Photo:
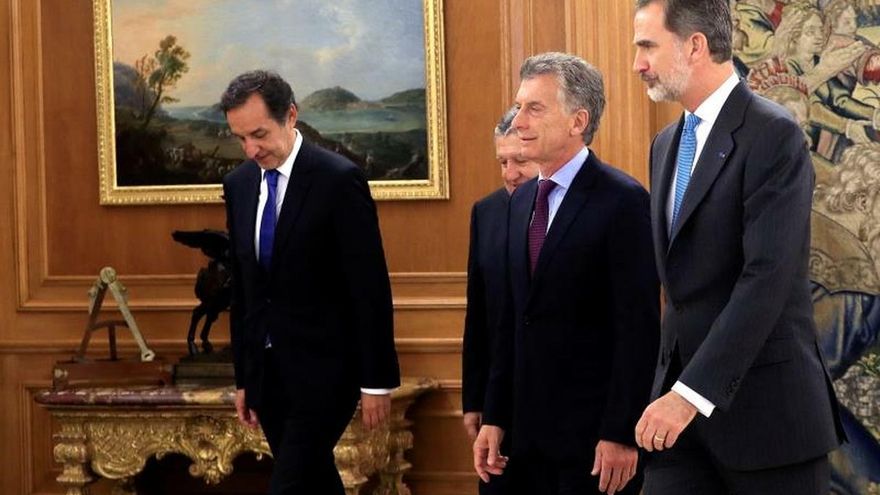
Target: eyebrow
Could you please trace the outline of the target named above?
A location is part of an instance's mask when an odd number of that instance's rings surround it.
[[[658,46],[656,45],[658,44],[653,41],[646,39],[639,39],[634,41],[634,45],[641,47],[653,47]]]

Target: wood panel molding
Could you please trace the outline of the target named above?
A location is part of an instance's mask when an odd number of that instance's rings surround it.
[[[11,12],[12,78],[13,151],[15,224],[14,229],[17,284],[19,306],[23,306],[29,298],[32,287],[38,287],[46,276],[46,216],[43,165],[43,145],[42,120],[44,113],[42,95],[42,55],[40,21],[41,1],[11,0]]]
[[[79,348],[80,340],[66,339],[49,342],[37,342],[22,340],[6,340],[0,341],[0,354],[38,354],[51,355],[72,353]],[[458,337],[438,337],[434,338],[395,338],[395,345],[399,353],[439,354],[454,353],[459,353],[461,349],[462,339]],[[186,349],[182,344],[182,339],[157,339],[148,341],[150,348],[159,354],[169,356],[185,353]],[[122,340],[117,343],[117,348],[122,355],[130,354],[135,355],[138,348],[137,344],[131,341]],[[95,349],[101,349],[102,342],[97,336],[91,346]]]
[[[649,148],[654,132],[651,124],[653,103],[647,97],[643,83],[631,69],[634,53],[632,42],[632,21],[634,14],[634,3],[615,0],[600,0],[589,2],[574,0],[565,0],[566,47],[568,51],[584,58],[594,65],[602,72],[605,84],[606,106],[593,146],[603,160],[623,170],[647,187],[649,183],[648,158]]]
[[[24,253],[24,264],[18,272],[19,286],[23,288],[19,302],[19,311],[52,312],[81,312],[88,307],[87,292],[98,276],[63,276],[45,275],[45,264],[38,255]],[[395,309],[410,310],[416,309],[463,308],[465,304],[466,273],[460,272],[442,273],[390,273]],[[195,274],[150,275],[121,273],[120,280],[129,289],[130,307],[140,311],[190,311],[198,302],[193,294]],[[103,307],[116,308],[115,301],[108,297]],[[22,232],[22,236],[28,236],[28,232]],[[35,279],[39,281],[34,284],[30,282]]]

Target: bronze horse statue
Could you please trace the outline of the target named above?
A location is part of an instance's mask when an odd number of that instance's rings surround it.
[[[207,354],[213,352],[213,347],[208,338],[211,327],[221,312],[229,308],[231,300],[231,281],[232,275],[229,264],[229,238],[227,233],[223,231],[205,229],[201,231],[175,231],[171,234],[174,240],[187,246],[200,249],[211,260],[207,266],[200,269],[197,276],[195,287],[195,294],[201,303],[193,309],[190,325],[187,336],[187,344],[189,355],[194,356],[200,353],[195,341],[195,332],[201,318],[206,317],[200,335],[202,353]]]

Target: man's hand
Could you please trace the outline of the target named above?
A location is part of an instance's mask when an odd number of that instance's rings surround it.
[[[507,464],[508,458],[500,454],[500,446],[504,436],[504,430],[499,427],[490,425],[482,425],[473,446],[474,460],[474,466],[477,473],[484,482],[488,483],[490,479],[490,475],[501,475]]]
[[[599,491],[612,495],[622,490],[635,474],[638,460],[638,450],[632,447],[610,441],[600,440],[597,444],[595,451],[595,459],[591,474],[599,477]]]
[[[390,394],[376,395],[369,394],[361,392],[361,405],[363,425],[368,430],[372,430],[387,420],[391,409],[391,401]]]
[[[650,452],[654,450],[661,451],[674,445],[680,435],[697,414],[697,408],[674,391],[670,391],[656,400],[647,407],[636,426],[635,433],[636,444]]]
[[[481,412],[465,412],[464,414],[463,423],[468,436],[472,442],[475,441],[479,432],[481,423]]]
[[[237,416],[239,421],[244,425],[250,428],[256,428],[258,425],[258,418],[255,410],[247,408],[245,398],[245,389],[237,389],[234,402]]]

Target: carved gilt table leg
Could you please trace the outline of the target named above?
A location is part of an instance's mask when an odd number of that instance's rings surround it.
[[[408,430],[413,423],[405,418],[406,411],[413,401],[394,403],[392,408],[390,432],[387,444],[389,450],[388,454],[389,458],[387,463],[379,467],[379,484],[373,492],[373,495],[411,495],[411,491],[403,481],[403,476],[412,466],[404,457],[405,452],[413,447],[413,434]]]
[[[63,465],[62,472],[56,479],[62,486],[66,487],[66,495],[89,495],[87,485],[96,480],[89,470],[89,456],[82,422],[62,422],[60,431],[54,435],[56,444],[53,450],[56,461]]]
[[[335,462],[344,486],[346,495],[359,495],[361,486],[367,482],[369,472],[362,463],[365,455],[364,440],[361,429],[350,424],[334,448]]]

